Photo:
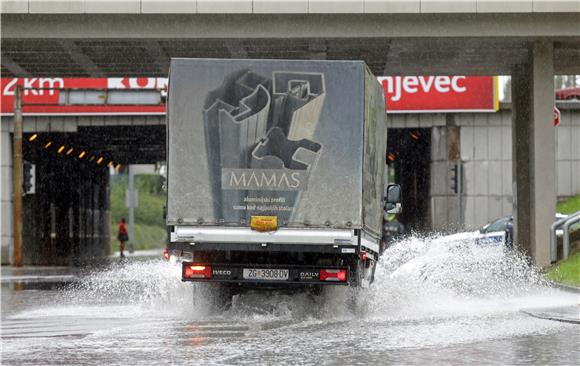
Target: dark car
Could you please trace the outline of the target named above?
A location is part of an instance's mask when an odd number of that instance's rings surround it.
[[[476,239],[476,244],[483,245],[491,245],[504,244],[509,247],[512,247],[513,243],[513,216],[505,216],[483,226],[479,231],[479,233]],[[566,217],[565,215],[557,213],[555,219],[557,220]]]
[[[505,240],[513,238],[513,226],[512,222],[513,218],[512,216],[507,216],[498,219],[492,222],[485,225],[479,230],[479,234],[476,239],[476,244],[483,245],[507,244],[511,246],[511,239],[509,243]]]
[[[579,100],[580,102],[580,88],[576,87],[578,88],[570,88],[560,89],[555,92],[555,96],[557,100]]]

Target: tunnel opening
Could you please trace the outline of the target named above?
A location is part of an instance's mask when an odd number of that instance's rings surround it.
[[[401,185],[403,194],[402,202],[403,210],[398,216],[398,220],[405,226],[406,231],[423,232],[431,228],[429,209],[430,166],[431,158],[431,129],[425,128],[406,129],[396,128],[388,130],[388,138],[387,163],[389,167],[389,179]]]
[[[111,176],[126,171],[129,164],[154,164],[165,160],[165,127],[161,125],[142,126],[79,126],[75,132],[48,132],[28,133],[23,136],[24,182],[26,187],[27,179],[33,181],[32,187],[23,198],[23,260],[26,265],[80,265],[98,258],[107,257],[111,252],[111,236],[117,233],[112,229],[111,200]],[[30,179],[31,165],[33,173]]]

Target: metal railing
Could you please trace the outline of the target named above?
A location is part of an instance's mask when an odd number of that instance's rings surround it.
[[[570,235],[569,230],[571,226],[576,223],[580,222],[580,211],[579,211],[564,218],[559,219],[552,224],[550,230],[550,256],[551,262],[557,262],[557,239],[556,230],[562,227],[563,231],[563,259],[567,259],[569,254]]]

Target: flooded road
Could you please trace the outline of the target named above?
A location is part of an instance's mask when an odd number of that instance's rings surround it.
[[[481,248],[467,242],[428,238],[411,238],[389,248],[381,259],[374,284],[358,293],[356,307],[349,307],[348,289],[341,287],[328,288],[321,294],[266,292],[252,292],[236,296],[228,309],[216,309],[205,286],[180,283],[180,267],[160,260],[119,264],[84,275],[78,282],[63,289],[31,290],[17,291],[13,285],[2,285],[2,365],[153,365],[194,363],[199,364],[442,364],[576,364],[580,358],[580,326],[531,317],[521,311],[545,307],[578,306],[578,295],[549,287],[536,271],[529,269],[522,258],[499,247]]]

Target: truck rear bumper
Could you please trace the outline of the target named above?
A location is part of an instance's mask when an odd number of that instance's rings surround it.
[[[323,245],[305,244],[291,244],[263,243],[259,244],[255,243],[200,243],[178,242],[173,242],[168,244],[168,249],[180,252],[209,251],[233,251],[256,252],[301,252],[343,254],[356,254],[356,245],[343,245],[335,244],[331,245],[327,244]]]
[[[322,244],[346,244],[354,245],[358,244],[358,238],[354,235],[354,230],[338,229],[315,229],[281,228],[275,231],[269,232],[260,232],[253,230],[248,227],[228,227],[224,226],[218,227],[176,226],[174,226],[170,234],[171,242],[235,243],[239,242],[259,244],[264,243],[313,245]]]
[[[282,286],[290,284],[299,284],[310,285],[314,284],[325,285],[350,285],[350,267],[320,267],[288,265],[265,265],[221,264],[206,264],[200,263],[184,262],[182,265],[182,281],[201,282],[224,282],[228,283],[267,284]]]

